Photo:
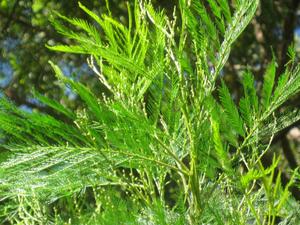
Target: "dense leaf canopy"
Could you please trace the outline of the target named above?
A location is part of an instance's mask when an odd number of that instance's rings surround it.
[[[298,1],[289,1],[284,10],[279,7],[281,2],[250,0],[226,1],[198,1],[180,0],[175,4],[137,0],[129,3],[114,1],[105,1],[101,4],[97,1],[80,2],[76,5],[70,1],[7,1],[1,0],[0,13],[6,20],[0,24],[4,30],[1,41],[3,57],[1,63],[5,81],[2,85],[4,92],[0,99],[0,219],[11,224],[63,224],[67,222],[82,224],[115,224],[125,221],[131,224],[185,224],[296,224],[299,219],[299,175],[296,155],[285,135],[286,131],[300,120],[300,113],[294,103],[300,90],[300,70],[297,47],[291,44],[296,26]],[[265,19],[266,12],[279,16],[274,20]],[[290,170],[282,162],[281,155],[286,157]],[[281,139],[283,155],[275,142]],[[50,22],[57,34],[50,27]]]

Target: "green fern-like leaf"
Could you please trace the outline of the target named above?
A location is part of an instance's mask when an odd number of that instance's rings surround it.
[[[274,84],[275,81],[276,65],[275,61],[273,60],[271,64],[268,67],[265,73],[264,78],[264,83],[262,93],[262,103],[264,107],[264,109],[268,108],[269,104],[270,104],[270,100]]]
[[[227,87],[223,81],[220,89],[219,90],[220,99],[228,122],[231,124],[232,129],[238,133],[239,135],[244,136],[245,134],[243,126],[243,121],[240,116],[236,105],[235,104],[232,99],[229,91]]]

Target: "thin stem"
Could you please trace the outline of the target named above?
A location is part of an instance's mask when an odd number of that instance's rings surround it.
[[[183,168],[181,169],[183,174],[187,175],[190,173],[188,172],[189,170],[185,164],[179,159],[177,155],[175,155],[173,151],[167,146],[156,136],[155,135],[157,142],[158,140],[158,142],[167,152],[168,153],[172,156],[177,163]]]
[[[114,150],[106,150],[107,152],[120,154],[132,157],[135,157],[146,161],[150,161],[155,163],[161,166],[166,167],[178,172],[188,175],[186,171],[182,170],[179,168],[173,166],[164,162],[154,159],[147,157],[132,153],[120,151]]]

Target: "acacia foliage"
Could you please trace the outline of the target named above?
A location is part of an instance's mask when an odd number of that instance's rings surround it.
[[[70,88],[80,97],[84,107],[76,110],[67,108],[58,102],[47,98],[38,93],[33,93],[36,99],[52,108],[63,116],[65,120],[59,120],[49,115],[33,112],[26,112],[16,107],[5,98],[1,98],[0,130],[2,135],[1,146],[6,155],[1,156],[0,173],[0,195],[3,202],[1,210],[4,219],[13,223],[17,221],[29,221],[33,223],[55,223],[70,219],[77,223],[98,224],[107,224],[117,219],[136,224],[147,224],[148,220],[155,224],[245,224],[249,223],[272,224],[279,219],[283,223],[289,223],[296,219],[299,206],[289,194],[289,187],[296,184],[297,170],[292,171],[290,183],[285,187],[281,187],[280,174],[274,173],[279,160],[275,157],[270,168],[264,168],[260,159],[269,149],[274,134],[299,119],[299,112],[294,110],[278,113],[279,107],[300,90],[300,67],[292,59],[279,79],[275,82],[276,62],[272,61],[265,73],[263,89],[259,93],[251,71],[245,71],[242,82],[244,94],[237,105],[224,81],[219,88],[216,84],[231,51],[232,45],[251,20],[259,4],[258,0],[238,0],[231,7],[227,0],[207,1],[209,11],[202,1],[179,0],[179,8],[174,10],[173,18],[168,18],[163,11],[155,10],[149,1],[135,1],[133,8],[128,4],[128,26],[120,23],[110,15],[99,15],[79,3],[79,7],[91,18],[90,22],[81,19],[64,16],[58,13],[52,23],[59,33],[72,40],[74,45],[47,46],[52,50],[87,55],[89,66],[107,90],[100,97],[81,83],[64,75],[58,66],[50,62],[54,72],[60,82]],[[76,196],[74,206],[70,203],[64,210],[72,212],[66,216],[54,209],[65,199],[71,199]],[[81,196],[85,192],[91,196],[88,200]],[[50,204],[45,209],[43,203]],[[92,206],[86,206],[90,200]]]

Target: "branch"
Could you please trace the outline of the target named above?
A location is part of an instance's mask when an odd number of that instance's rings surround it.
[[[288,58],[287,53],[289,45],[294,41],[294,31],[296,23],[297,15],[297,10],[300,3],[300,1],[298,0],[292,0],[287,3],[288,5],[288,12],[285,18],[283,28],[283,43],[281,49],[281,53],[277,77],[284,71],[284,68],[289,59]]]

